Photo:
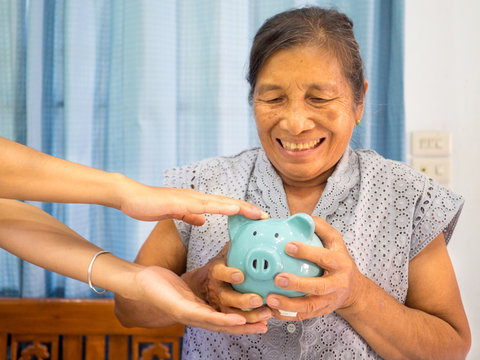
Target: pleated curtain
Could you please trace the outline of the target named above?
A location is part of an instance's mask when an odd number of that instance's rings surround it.
[[[364,61],[369,86],[365,113],[361,125],[355,129],[351,145],[355,148],[370,148],[389,158],[403,160],[405,156],[405,132],[403,86],[403,0],[343,0],[339,1],[247,0],[212,1],[174,0],[0,0],[0,135],[58,157],[113,172],[120,172],[141,182],[161,186],[164,169],[219,155],[230,155],[259,144],[250,106],[247,101],[248,85],[245,79],[252,38],[265,19],[283,10],[310,4],[337,8],[351,17]],[[155,224],[132,220],[116,210],[93,205],[35,203],[95,244],[131,261]],[[91,297],[95,294],[84,284],[41,269],[0,250],[0,296],[45,297]]]

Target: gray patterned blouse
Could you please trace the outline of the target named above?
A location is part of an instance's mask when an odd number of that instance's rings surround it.
[[[463,204],[463,199],[420,173],[401,163],[385,159],[373,151],[355,150],[348,148],[337,165],[312,215],[324,218],[343,235],[345,243],[359,270],[400,302],[405,303],[408,284],[408,263],[443,230],[446,241],[450,240]],[[299,322],[269,319],[267,334],[237,336],[186,327],[183,346],[183,359],[286,359],[370,359],[379,357],[345,320],[335,313]],[[165,171],[165,187],[190,188],[207,193],[227,196],[248,201],[269,213],[272,218],[281,218],[290,216],[282,181],[261,148],[254,148],[231,157],[220,157],[204,160],[190,165]],[[187,271],[203,266],[222,249],[229,240],[227,228],[227,217],[218,215],[207,215],[205,226],[195,227],[179,221],[175,222],[187,250]]]

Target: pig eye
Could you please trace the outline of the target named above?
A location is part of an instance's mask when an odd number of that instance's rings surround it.
[[[257,232],[255,231],[254,230],[253,235],[256,236]]]
[[[275,238],[278,238],[279,234],[277,233],[274,234]]]

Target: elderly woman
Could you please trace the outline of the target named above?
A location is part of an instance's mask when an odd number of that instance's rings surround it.
[[[278,287],[306,292],[306,297],[290,298],[270,293],[265,306],[258,295],[236,293],[229,284],[243,282],[244,276],[239,270],[226,266],[227,218],[216,215],[208,216],[206,224],[199,228],[170,220],[158,223],[138,254],[137,262],[146,265],[160,265],[180,274],[198,296],[223,311],[242,313],[258,335],[232,335],[187,327],[184,339],[183,354],[185,359],[298,359],[428,358],[441,359],[465,358],[470,346],[470,333],[454,272],[446,248],[463,204],[462,198],[403,164],[385,159],[372,151],[354,151],[348,145],[354,128],[362,116],[367,85],[362,69],[362,62],[350,19],[336,11],[310,7],[281,13],[268,20],[258,31],[252,47],[248,79],[251,85],[250,98],[262,147],[247,150],[235,156],[209,159],[165,172],[167,186],[196,189],[208,193],[233,197],[253,203],[277,219],[301,212],[313,215],[317,232],[326,248],[317,248],[297,242],[290,242],[284,250],[291,256],[310,260],[326,270],[322,277],[304,278],[285,273],[278,274],[274,280]],[[117,314],[126,325],[154,327],[169,325],[168,320],[155,316],[155,310],[141,303],[134,303],[117,296]],[[279,309],[298,313],[296,318],[280,316]]]

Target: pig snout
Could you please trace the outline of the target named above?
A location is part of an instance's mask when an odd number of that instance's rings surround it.
[[[280,257],[275,250],[271,249],[252,249],[247,255],[245,264],[246,266],[246,272],[253,278],[259,280],[264,280],[273,279],[276,274],[280,272],[283,267]]]

